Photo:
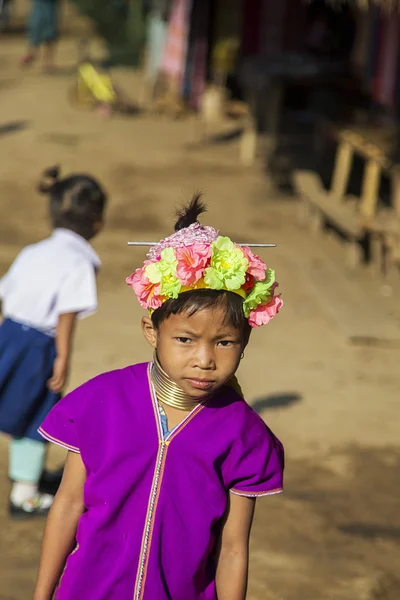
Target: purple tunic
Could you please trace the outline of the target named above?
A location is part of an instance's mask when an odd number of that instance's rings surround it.
[[[216,600],[214,551],[226,505],[228,491],[245,496],[268,495],[282,491],[283,447],[262,420],[232,388],[225,386],[205,405],[199,405],[164,440],[154,390],[149,377],[151,364],[146,363],[103,374],[86,383],[62,399],[45,420],[40,431],[45,438],[80,454],[88,474],[83,497],[86,509],[78,525],[76,549],[67,559],[66,567],[55,595],[56,600],[186,600]]]

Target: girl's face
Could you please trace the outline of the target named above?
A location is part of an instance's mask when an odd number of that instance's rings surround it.
[[[162,322],[158,330],[155,329],[150,318],[146,317],[142,318],[142,327],[144,335],[153,348],[157,350],[158,358],[163,369],[176,384],[189,396],[195,399],[199,399],[215,391],[231,379],[238,367],[245,344],[241,332],[228,323],[224,323],[225,313],[223,309],[204,309],[191,316],[183,314],[172,315]]]

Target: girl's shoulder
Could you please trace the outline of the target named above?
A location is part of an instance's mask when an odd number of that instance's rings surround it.
[[[146,386],[142,383],[147,381],[146,377],[148,362],[103,373],[87,381],[63,397],[50,412],[39,430],[44,437],[69,449],[82,451],[86,446],[85,440],[108,430],[110,423],[117,423],[118,428],[128,411],[131,418],[140,414],[141,407],[140,396],[145,397]]]
[[[225,398],[229,398],[220,414],[224,422],[220,423],[219,431],[223,432],[229,445],[229,452],[224,473],[226,486],[232,493],[244,496],[253,497],[275,494],[282,491],[282,476],[284,465],[284,452],[283,445],[270,429],[261,417],[243,398],[238,391],[232,390]]]
[[[271,432],[263,419],[244,398],[242,392],[239,388],[229,385],[224,387],[223,391],[218,402],[219,408],[223,410],[218,412],[218,418],[220,422],[225,421],[225,426],[234,436],[239,438],[243,436],[247,437],[263,435],[268,437]]]
[[[236,381],[227,383],[222,389],[220,393],[215,400],[214,404],[220,408],[222,408],[226,413],[231,415],[237,420],[245,422],[249,421],[258,422],[262,421],[261,417],[256,412],[246,400],[242,391],[239,385]]]
[[[117,389],[127,385],[132,386],[132,385],[136,379],[136,383],[146,381],[149,362],[126,366],[122,368],[104,372],[95,376],[84,383],[74,390],[71,394],[79,392],[83,395],[87,395],[96,392],[100,389],[104,391],[110,389],[115,388]]]
[[[137,391],[147,380],[147,375],[148,363],[142,363],[122,368],[105,372],[93,377],[70,392],[63,398],[62,402],[68,403],[71,408],[76,408],[80,414],[83,410],[93,408],[93,405],[106,404],[110,402],[116,403],[119,397],[127,394],[131,394],[133,390]]]

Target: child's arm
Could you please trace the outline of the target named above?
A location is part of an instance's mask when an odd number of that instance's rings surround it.
[[[254,498],[243,497],[231,493],[228,498],[229,504],[221,536],[216,578],[217,596],[219,600],[245,600],[247,588],[249,549],[249,537],[254,514],[255,502]]]
[[[56,347],[57,355],[54,364],[52,377],[49,379],[48,384],[49,389],[57,393],[61,392],[65,385],[67,377],[73,337],[77,317],[76,313],[66,313],[59,316],[56,334]]]
[[[79,453],[69,452],[66,463],[62,482],[49,514],[44,534],[40,564],[34,600],[51,600],[65,565],[67,557],[73,548],[78,522],[84,511],[83,490],[86,477],[86,471]]]

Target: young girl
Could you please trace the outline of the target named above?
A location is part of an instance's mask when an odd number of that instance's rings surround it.
[[[0,296],[4,320],[0,326],[0,430],[12,437],[9,458],[9,476],[13,482],[10,500],[10,515],[17,518],[47,513],[53,499],[50,495],[39,493],[38,485],[44,466],[46,445],[37,430],[42,421],[58,400],[66,381],[76,318],[91,314],[97,308],[96,274],[101,261],[88,242],[102,227],[106,196],[100,184],[89,176],[79,174],[60,179],[58,167],[46,171],[39,188],[41,192],[49,195],[51,220],[54,230],[50,238],[27,247],[21,252],[0,282]]]
[[[152,248],[144,265],[126,280],[150,314],[142,319],[142,332],[154,351],[154,361],[102,374],[68,395],[54,408],[39,430],[44,437],[70,450],[61,487],[50,512],[45,534],[35,600],[199,600],[243,600],[247,594],[248,542],[256,497],[282,491],[283,450],[279,441],[231,384],[249,339],[251,328],[268,322],[278,311],[283,303],[275,293],[274,272],[247,248],[238,246],[209,227],[202,227],[196,218],[204,210],[197,197],[178,219],[175,233]]]
[[[28,24],[28,30],[29,48],[21,62],[22,67],[30,66],[36,59],[40,48],[43,47],[44,53],[43,60],[44,72],[51,73],[54,69],[54,63],[55,47],[58,36],[59,0],[32,0],[31,12]]]

